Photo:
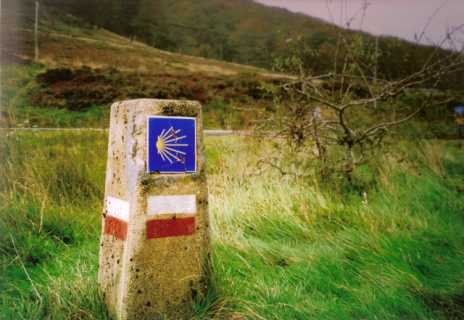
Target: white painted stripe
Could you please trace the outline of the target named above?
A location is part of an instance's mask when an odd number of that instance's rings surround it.
[[[112,197],[107,197],[106,206],[106,208],[107,214],[114,217],[127,222],[129,221],[129,202],[124,200]]]
[[[150,216],[164,214],[196,214],[197,210],[196,205],[196,195],[174,195],[172,196],[151,196],[148,198],[147,213]]]

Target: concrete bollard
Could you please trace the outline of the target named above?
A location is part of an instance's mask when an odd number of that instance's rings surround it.
[[[108,157],[105,188],[105,196],[99,264],[98,280],[102,295],[111,316],[115,319],[190,319],[192,315],[192,302],[204,295],[207,285],[209,265],[209,233],[207,184],[204,169],[201,108],[198,102],[142,99],[115,103],[111,108]]]

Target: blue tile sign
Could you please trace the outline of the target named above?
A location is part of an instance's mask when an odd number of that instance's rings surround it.
[[[458,106],[454,108],[455,112],[455,114],[460,115],[464,115],[464,106]]]
[[[196,118],[186,117],[156,116],[148,116],[147,142],[148,146],[148,172],[151,173],[157,172],[162,173],[175,173],[196,172]]]

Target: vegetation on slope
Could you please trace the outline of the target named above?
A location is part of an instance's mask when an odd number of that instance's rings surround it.
[[[256,161],[268,155],[267,143],[241,138],[208,138],[206,142],[207,169],[210,192],[210,212],[212,216],[214,284],[206,300],[195,305],[197,319],[452,319],[462,319],[464,315],[463,291],[464,223],[462,195],[464,154],[462,141],[401,142],[378,160],[378,168],[358,170],[356,178],[366,193],[353,191],[339,183],[322,187],[310,178],[303,180],[282,176],[272,171],[261,172]],[[108,319],[97,294],[96,276],[107,137],[104,133],[11,133],[1,142],[0,183],[0,318],[8,319]]]
[[[201,101],[205,107],[207,128],[249,128],[260,118],[267,117],[274,108],[271,96],[265,94],[263,88],[283,83],[286,77],[257,68],[171,53],[153,48],[135,40],[123,37],[100,28],[96,28],[90,23],[43,4],[40,31],[40,66],[29,64],[33,55],[33,35],[30,22],[25,24],[25,29],[14,29],[17,38],[22,40],[22,46],[6,46],[2,48],[3,56],[25,63],[30,67],[7,68],[2,77],[2,85],[9,93],[3,97],[2,126],[92,126],[107,127],[108,105],[117,100],[146,97],[156,98],[192,99]],[[277,51],[257,47],[250,43],[248,48],[258,48],[260,52],[270,53],[281,62],[292,58],[295,51],[302,53],[305,70],[321,72],[330,67],[334,52],[333,39],[340,30],[316,20],[309,21],[307,17],[242,1],[218,7],[218,0],[206,3],[196,2],[188,11],[183,0],[170,3],[166,14],[176,12],[187,21],[197,16],[202,17],[198,23],[211,17],[226,21],[224,15],[233,15],[233,28],[240,28],[240,21],[256,16],[255,23],[245,28],[247,34],[273,34],[269,21],[278,27],[285,21],[292,21],[293,30],[305,30],[311,25],[311,32],[306,32],[305,37],[312,37],[313,29],[324,28],[316,44],[303,37],[287,34],[287,42]],[[389,74],[378,73],[379,78],[387,79],[399,77],[417,67],[411,61],[420,61],[419,56],[429,54],[432,49],[427,47],[417,51],[408,51],[412,47],[398,40],[392,41],[380,51],[379,68]],[[359,34],[350,38],[360,42],[360,52],[373,52],[371,39]],[[78,9],[85,1],[76,7],[60,5],[60,10],[68,10],[94,23],[98,23],[85,14],[89,7]],[[122,4],[116,1],[109,3],[103,1],[96,4],[92,14],[99,12],[99,6],[103,4],[110,11],[95,16],[105,20],[112,8]],[[444,86],[460,84],[459,74],[445,79]],[[243,15],[237,12],[248,6],[252,8]],[[23,87],[13,88],[19,83],[28,83]],[[162,34],[168,34],[177,28],[173,27]],[[301,21],[301,25],[293,25],[293,20]],[[152,12],[147,9],[139,12],[145,14]],[[234,35],[233,30],[227,30],[227,35]],[[157,1],[141,1],[149,3],[156,5]],[[133,20],[128,18],[120,27]],[[136,1],[130,4],[136,7],[140,3]],[[393,58],[406,61],[392,61]],[[182,32],[179,37],[189,34]]]
[[[40,62],[50,67],[67,67],[72,68],[86,66],[93,68],[105,68],[116,67],[122,71],[130,71],[140,73],[164,73],[175,74],[202,73],[210,75],[231,76],[243,73],[253,73],[271,76],[277,76],[263,69],[216,60],[196,57],[163,51],[147,45],[134,39],[127,38],[101,28],[96,28],[81,18],[66,13],[48,6],[42,6],[39,28],[39,36]],[[34,42],[33,25],[30,19],[30,13],[22,12],[20,7],[17,11],[7,11],[8,7],[3,15],[18,15],[23,18],[15,22],[11,22],[1,30],[11,36],[2,40],[9,45],[2,46],[2,62],[30,62],[34,57]],[[15,43],[8,43],[9,37],[13,37],[18,41]]]
[[[284,9],[268,7],[249,0],[198,0],[193,2],[186,0],[137,0],[131,1],[71,0],[65,5],[60,0],[46,0],[45,3],[56,6],[65,11],[70,12],[95,25],[103,27],[124,36],[138,39],[154,47],[171,51],[269,68],[273,67],[275,58],[286,54],[290,43],[302,38],[305,44],[315,53],[311,58],[311,70],[316,74],[330,72],[336,55],[344,55],[338,49],[339,34],[356,33],[345,30],[320,20],[302,14],[292,13]],[[378,44],[378,76],[387,79],[400,79],[420,69],[425,63],[435,48],[413,44],[396,38],[380,37]],[[374,47],[377,39],[371,35],[355,32],[363,39],[365,47]],[[455,81],[464,79],[462,73],[458,78],[449,79],[444,87],[458,87]],[[439,50],[441,54],[445,54],[445,50]]]
[[[40,60],[32,64],[33,50],[31,29],[14,29],[18,38],[25,40],[22,46],[1,48],[12,61],[2,61],[2,87],[5,94],[2,97],[2,126],[64,126],[107,127],[108,106],[114,101],[126,99],[147,97],[152,98],[193,99],[203,103],[206,116],[206,126],[210,128],[241,128],[249,126],[262,109],[270,105],[272,98],[264,96],[261,83],[276,83],[285,76],[269,72],[263,69],[165,52],[128,39],[102,29],[95,29],[81,20],[69,15],[58,18],[51,18],[57,12],[48,8],[50,16],[43,18],[40,27]]]
[[[263,82],[271,84],[281,81],[268,79],[262,76],[241,74],[233,77],[220,77],[197,73],[177,75],[169,73],[161,74],[125,72],[115,68],[99,69],[92,69],[88,67],[74,68],[55,68],[49,69],[42,65],[35,64],[19,65],[3,66],[3,86],[2,104],[3,108],[1,127],[97,127],[104,128],[108,126],[109,105],[116,101],[139,98],[184,99],[200,101],[204,107],[206,128],[241,128],[250,127],[263,109],[272,104],[272,98],[260,87]]]

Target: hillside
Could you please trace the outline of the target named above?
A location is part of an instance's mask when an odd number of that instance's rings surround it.
[[[135,37],[152,46],[172,51],[212,58],[266,67],[271,66],[272,56],[278,48],[282,48],[288,38],[293,35],[296,27],[305,32],[309,31],[311,37],[317,37],[319,33],[325,37],[332,33],[332,26],[319,20],[291,13],[281,9],[267,7],[248,0],[231,1],[223,0],[174,1],[160,0],[136,0],[128,2],[112,1],[80,0],[72,0],[65,2],[58,0],[45,0],[46,5],[53,6],[82,18],[88,22],[108,29],[114,32],[131,38]]]
[[[289,48],[296,39],[300,39],[311,49],[312,57],[307,67],[315,73],[325,73],[332,70],[334,57],[337,51],[337,41],[340,35],[355,35],[361,38],[366,49],[375,45],[377,38],[368,34],[346,30],[318,19],[279,8],[270,7],[248,0],[198,0],[194,1],[182,0],[135,0],[126,2],[110,0],[102,1],[98,0],[44,0],[45,3],[80,17],[91,24],[102,27],[124,36],[137,39],[151,46],[170,51],[268,68],[272,68],[276,58],[288,54]],[[415,44],[391,37],[380,37],[378,45],[379,55],[378,77],[389,79],[397,79],[412,73],[424,65],[434,48]],[[452,79],[446,85],[455,85],[457,79]]]
[[[206,126],[210,128],[249,128],[269,110],[273,110],[272,98],[264,88],[263,84],[277,85],[290,76],[274,73],[262,68],[171,52],[155,48],[145,43],[143,38],[126,32],[109,24],[118,34],[96,25],[86,15],[89,11],[76,11],[80,18],[62,10],[75,11],[77,7],[63,5],[58,9],[48,0],[42,3],[40,10],[39,41],[40,53],[38,63],[33,63],[33,22],[30,3],[24,2],[7,2],[2,21],[2,63],[17,63],[6,69],[1,80],[7,94],[2,96],[3,115],[2,126],[107,126],[108,104],[118,100],[136,98],[165,98],[198,100],[204,105]],[[197,26],[201,26],[202,21],[229,21],[226,16],[234,17],[229,25],[235,29],[225,31],[228,37],[236,36],[239,41],[249,38],[258,39],[260,33],[270,37],[279,29],[278,38],[293,39],[290,31],[295,30],[302,34],[308,27],[312,31],[303,34],[308,42],[321,50],[311,50],[313,54],[304,61],[308,70],[322,71],[331,65],[331,56],[336,50],[331,47],[335,36],[340,29],[318,20],[279,9],[266,7],[244,0],[236,2],[234,6],[224,3],[216,8],[221,1],[216,0],[209,2],[196,2],[190,7],[183,1],[172,2],[166,14],[178,13],[172,20],[183,18],[185,23],[194,19]],[[403,41],[389,38],[388,46],[379,59],[379,77],[396,78],[415,69],[425,51],[430,49],[411,45]],[[250,43],[243,47],[261,54],[280,55],[271,48],[265,49]],[[117,2],[111,1],[107,6],[107,11],[94,16],[102,18],[110,16],[118,22],[118,15],[111,12]],[[186,30],[173,36],[180,47],[190,31]],[[284,42],[282,56],[291,56],[292,42]],[[451,77],[445,84],[446,88],[457,87],[463,82]],[[192,48],[202,48],[194,41],[201,41],[201,37],[193,35],[190,41]],[[177,29],[172,26],[162,32],[168,36]],[[368,46],[369,36],[358,33],[356,37],[365,37]],[[227,40],[221,39],[213,44],[226,44]],[[99,5],[94,6],[92,13],[99,13]],[[198,50],[189,53],[203,55]],[[211,39],[207,38],[202,44],[208,44]],[[237,51],[243,44],[236,43]],[[159,3],[148,0],[142,3]],[[154,30],[149,34],[156,35],[158,31]],[[153,12],[145,8],[144,13]],[[197,21],[195,17],[204,17]],[[294,25],[298,20],[301,25]],[[75,1],[69,0],[68,5]]]
[[[156,73],[168,73],[172,74],[190,72],[199,72],[211,75],[236,75],[242,73],[254,73],[272,77],[272,74],[263,69],[216,60],[174,53],[157,49],[138,41],[132,40],[102,28],[96,28],[83,20],[59,10],[44,6],[41,9],[41,17],[39,30],[40,56],[40,62],[50,67],[77,67],[85,65],[94,68],[116,67],[121,70]],[[32,60],[33,56],[33,28],[28,12],[16,12],[24,18],[21,22],[5,27],[5,38],[16,38],[18,43],[14,45],[8,45],[2,46],[3,56],[11,59]]]
[[[288,76],[275,73],[259,68],[163,51],[113,33],[102,28],[95,28],[81,19],[50,8],[43,8],[41,22],[39,28],[40,55],[38,63],[33,64],[33,33],[32,26],[27,20],[20,24],[9,25],[9,38],[18,40],[15,45],[2,46],[2,56],[5,71],[2,80],[7,94],[3,98],[2,105],[7,108],[5,115],[10,126],[19,125],[31,126],[106,125],[108,105],[116,100],[145,97],[188,99],[198,100],[204,104],[208,127],[234,127],[247,125],[254,119],[261,108],[269,104],[269,100],[261,89],[261,82],[277,82]],[[87,122],[76,121],[85,113],[90,111],[95,121]],[[28,90],[16,90],[22,86]]]

